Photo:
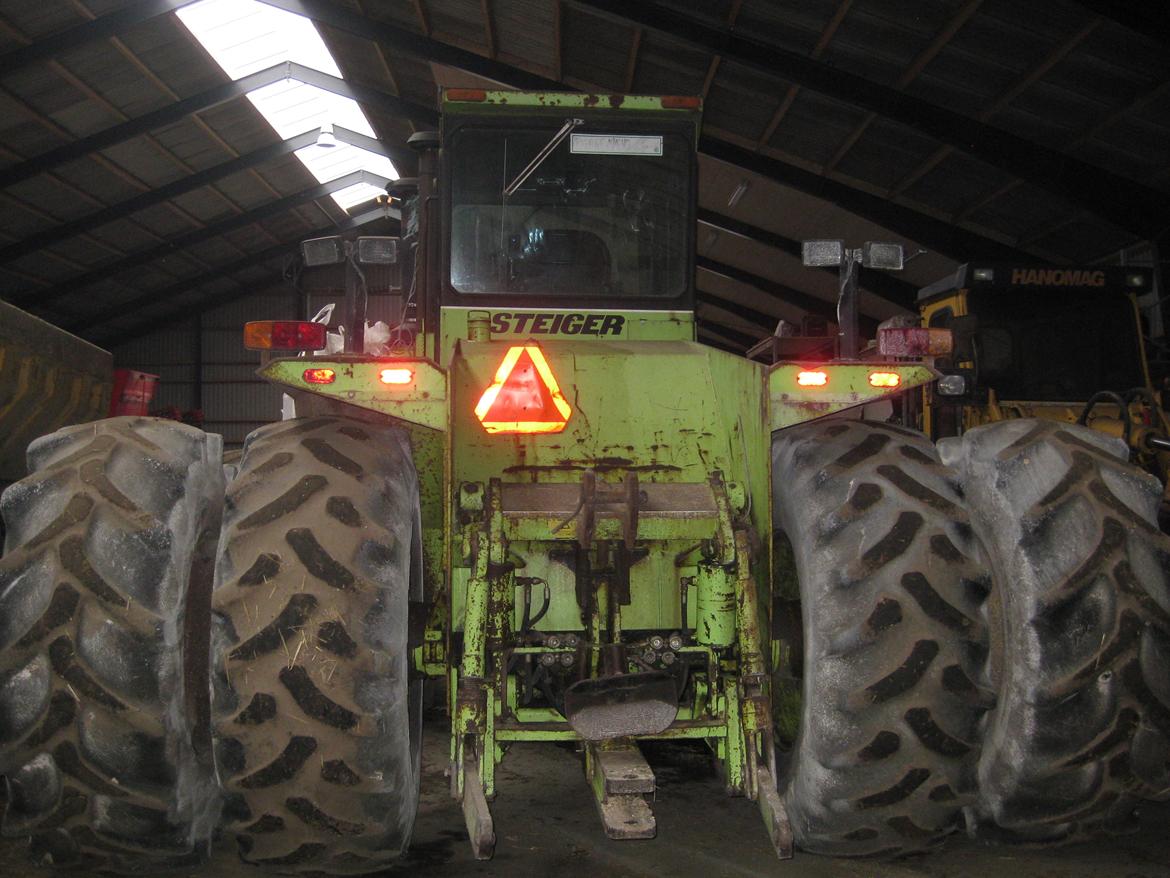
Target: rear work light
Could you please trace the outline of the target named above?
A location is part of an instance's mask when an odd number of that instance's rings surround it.
[[[335,380],[335,371],[330,368],[309,368],[304,370],[302,378],[306,383],[319,385],[324,384],[332,384]]]
[[[305,350],[314,351],[322,349],[326,346],[326,328],[325,324],[303,321],[253,321],[245,324],[244,333],[244,344],[247,349],[258,350],[281,350],[298,351]]]
[[[406,368],[382,368],[379,373],[379,379],[381,383],[392,385],[405,385],[410,384],[413,380],[414,375],[413,370]]]
[[[828,373],[824,371],[800,371],[797,376],[797,385],[807,387],[818,387],[827,385],[829,378]]]
[[[899,386],[901,382],[901,375],[891,372],[871,372],[868,376],[868,382],[870,386],[877,388],[894,388]]]

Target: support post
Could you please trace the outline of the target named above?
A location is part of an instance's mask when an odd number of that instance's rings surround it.
[[[492,858],[495,843],[494,824],[483,790],[482,781],[479,770],[479,756],[465,759],[464,793],[462,807],[469,838],[475,858],[479,860],[486,860]]]
[[[776,780],[768,768],[760,767],[758,771],[758,780],[759,794],[757,800],[768,833],[779,859],[789,859],[793,858],[793,834],[787,811],[777,789]]]
[[[769,683],[763,649],[763,642],[758,594],[750,563],[750,543],[746,530],[736,530],[736,549],[738,564],[737,599],[737,628],[739,632],[740,670],[742,724],[741,731],[746,766],[745,793],[757,801],[768,833],[777,854],[782,859],[792,858],[792,830],[788,815],[777,788]]]
[[[858,258],[861,252],[850,248],[845,248],[839,272],[839,296],[837,314],[839,347],[838,358],[849,360],[857,360],[859,349]]]
[[[602,742],[592,742],[586,745],[586,768],[598,811],[608,838],[616,840],[647,839],[656,836],[656,820],[644,796],[651,794],[655,791],[655,779],[652,771],[635,743],[627,738]]]

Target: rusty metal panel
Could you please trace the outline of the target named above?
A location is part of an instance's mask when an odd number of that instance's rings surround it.
[[[706,483],[659,483],[645,482],[639,486],[641,495],[638,512],[641,516],[668,518],[713,518],[718,514],[712,487]],[[505,483],[502,487],[502,512],[507,517],[522,517],[567,516],[574,515],[580,504],[580,486],[572,483]]]
[[[0,482],[15,481],[26,476],[25,451],[29,442],[62,426],[102,418],[108,413],[112,384],[113,359],[111,354],[4,302],[0,302]]]

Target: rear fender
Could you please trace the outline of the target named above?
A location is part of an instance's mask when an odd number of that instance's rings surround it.
[[[433,430],[447,432],[449,419],[447,371],[430,360],[418,358],[375,359],[367,357],[334,357],[328,358],[284,358],[272,360],[260,368],[257,374],[268,381],[299,393],[310,393]],[[380,379],[385,370],[409,370],[410,378],[404,383],[387,383]],[[311,372],[316,372],[319,379],[328,378],[327,383],[316,383],[308,380]],[[331,374],[321,375],[321,369]]]
[[[922,363],[893,363],[892,362],[833,363],[812,366],[790,363],[778,363],[768,372],[768,418],[771,431],[779,430],[882,399],[934,381],[940,375],[932,368]],[[800,376],[806,373],[823,373],[823,384],[801,383]],[[894,386],[875,386],[875,382],[890,384]],[[896,381],[883,376],[896,376]]]

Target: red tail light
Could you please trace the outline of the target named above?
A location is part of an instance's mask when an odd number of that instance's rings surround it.
[[[244,333],[244,344],[246,348],[256,350],[288,350],[293,351],[308,350],[315,351],[326,347],[326,325],[304,321],[253,321],[245,324]]]
[[[303,379],[306,383],[319,385],[326,384],[332,384],[335,380],[335,370],[328,368],[310,368],[303,371]]]

